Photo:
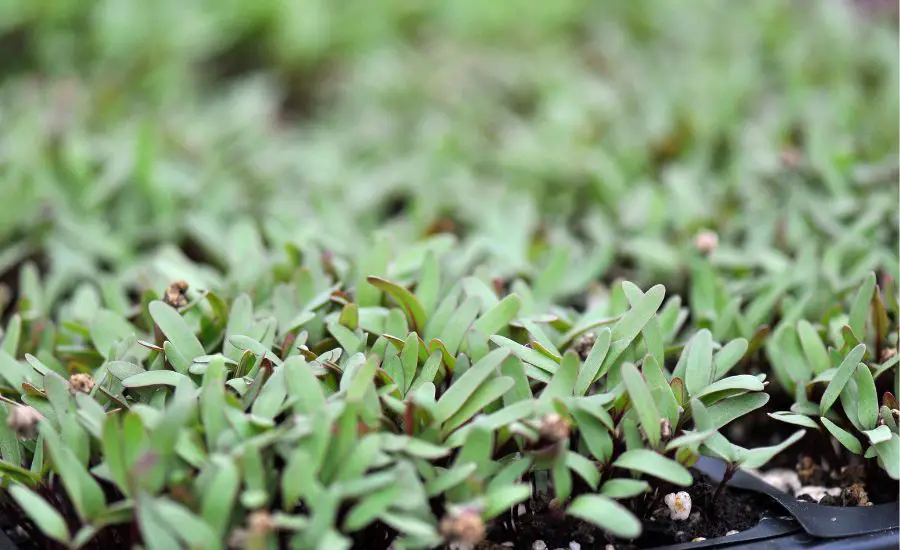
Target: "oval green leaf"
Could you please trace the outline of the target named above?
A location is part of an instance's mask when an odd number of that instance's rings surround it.
[[[680,486],[689,486],[693,480],[690,472],[680,464],[653,451],[646,449],[633,449],[622,453],[612,466],[639,472],[665,480]]]
[[[850,433],[835,424],[827,418],[821,417],[821,422],[830,433],[846,448],[853,453],[858,455],[862,454],[862,446],[858,439]]]
[[[858,364],[864,355],[866,348],[865,344],[859,344],[851,350],[848,354],[842,361],[837,371],[827,387],[820,402],[820,415],[824,416],[830,409],[838,398],[842,390],[856,370]]]
[[[204,355],[205,351],[202,345],[181,315],[174,308],[159,300],[149,303],[149,311],[153,320],[166,337],[187,360],[191,361],[196,357]]]
[[[660,417],[652,396],[645,382],[643,377],[634,365],[630,363],[624,363],[621,368],[621,376],[638,417],[639,422],[643,428],[648,440],[653,447],[657,447],[660,442]]]
[[[368,276],[367,281],[374,286],[382,290],[394,299],[403,310],[414,331],[421,334],[424,329],[426,321],[426,315],[424,309],[418,299],[407,289],[393,282],[374,276]]]
[[[641,532],[641,523],[628,509],[611,499],[601,495],[595,495],[585,494],[575,498],[567,510],[567,514],[592,523],[616,536],[627,539],[637,538]]]

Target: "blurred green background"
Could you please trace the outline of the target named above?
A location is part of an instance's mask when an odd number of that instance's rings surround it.
[[[722,244],[711,259],[735,291],[751,295],[776,283],[843,293],[872,269],[898,277],[898,65],[896,7],[880,12],[873,2],[672,0],[535,2],[530,0],[423,2],[411,0],[154,0],[10,0],[0,3],[0,271],[6,303],[16,295],[21,262],[31,260],[47,277],[47,305],[63,295],[90,302],[112,285],[124,293],[159,287],[178,275],[197,285],[243,288],[269,263],[294,254],[326,251],[351,263],[381,233],[401,248],[439,230],[455,234],[460,267],[478,265],[492,276],[531,275],[536,267],[557,260],[567,271],[566,283],[551,293],[559,300],[579,294],[591,281],[626,276],[640,283],[661,281],[678,291],[686,280],[688,249],[701,228],[717,230]]]

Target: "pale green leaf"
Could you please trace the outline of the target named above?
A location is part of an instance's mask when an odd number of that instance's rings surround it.
[[[628,478],[614,478],[605,482],[600,489],[601,494],[613,499],[629,499],[644,493],[650,490],[650,485],[647,481]]]
[[[657,447],[660,442],[660,417],[652,396],[641,374],[632,363],[624,363],[621,368],[621,376],[645,434],[652,447]]]
[[[628,539],[638,538],[642,530],[641,523],[628,509],[611,499],[601,495],[584,494],[575,498],[566,510],[567,514],[592,523],[618,537]]]
[[[487,336],[495,334],[507,326],[517,315],[521,307],[521,298],[514,294],[510,294],[479,317],[472,325],[472,329],[478,331]]]
[[[380,289],[393,298],[398,304],[404,312],[410,324],[415,332],[422,332],[425,326],[426,320],[425,310],[417,298],[407,289],[397,284],[375,276],[369,276],[366,280],[372,285]]]
[[[38,494],[23,486],[14,483],[8,490],[11,496],[44,535],[63,544],[67,544],[71,538],[66,522],[60,513],[43,498]]]
[[[849,352],[847,356],[843,359],[837,371],[827,387],[820,402],[820,414],[824,416],[830,409],[834,403],[838,398],[844,387],[856,371],[856,367],[863,356],[866,348],[864,344],[859,344]]]
[[[784,441],[776,445],[751,449],[743,453],[739,461],[741,466],[747,468],[760,468],[770,461],[774,456],[781,453],[789,446],[801,439],[806,434],[805,430],[799,430],[793,434]]]
[[[875,428],[878,420],[879,409],[877,393],[874,379],[868,366],[861,363],[856,366],[855,378],[857,389],[858,420],[862,428],[869,430]]]
[[[692,339],[689,347],[685,374],[685,383],[689,394],[692,398],[712,382],[712,336],[709,330],[702,328]]]
[[[607,327],[603,327],[597,331],[595,340],[579,372],[574,391],[575,395],[585,395],[589,390],[591,385],[598,377],[602,375],[601,367],[609,350],[611,341],[611,330]]]
[[[690,472],[678,463],[656,452],[646,449],[631,449],[619,456],[612,466],[635,471],[661,479],[680,486],[689,486],[693,481]]]
[[[862,453],[862,447],[858,439],[850,433],[837,425],[827,418],[821,417],[820,419],[825,428],[846,448],[853,453],[858,455]]]
[[[871,300],[876,287],[876,273],[870,272],[863,283],[860,287],[852,304],[849,316],[849,327],[857,337],[863,338]]]
[[[167,304],[161,301],[154,301],[149,304],[149,310],[154,321],[169,341],[173,344],[180,354],[190,361],[197,357],[206,354],[202,345],[179,312]]]
[[[825,346],[817,332],[809,322],[805,320],[799,320],[797,327],[797,333],[799,337],[802,348],[811,367],[814,375],[820,374],[831,367],[831,363]]]
[[[769,399],[769,394],[759,392],[740,395],[719,401],[708,408],[708,413],[712,423],[711,429],[718,429],[754,410],[759,408],[766,404]]]

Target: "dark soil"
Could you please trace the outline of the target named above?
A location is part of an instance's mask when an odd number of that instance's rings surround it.
[[[853,506],[897,502],[897,482],[890,479],[888,475],[871,460],[865,460],[842,449],[827,433],[808,430],[806,436],[782,453],[777,454],[763,470],[788,469],[797,472],[801,485],[842,489],[842,496],[825,496],[819,504],[835,506]],[[740,423],[728,427],[726,436],[735,443],[749,448],[776,444],[784,440],[798,428],[786,423],[773,421],[765,412],[773,410],[789,410],[790,402],[778,403],[779,395],[775,392],[772,396],[776,404],[750,413]],[[801,496],[800,499],[811,501],[809,497]]]
[[[550,500],[546,495],[531,502],[524,514],[513,519],[509,515],[499,518],[489,526],[487,540],[476,547],[480,550],[522,549],[531,550],[535,541],[543,540],[549,550],[560,548],[569,549],[569,542],[578,542],[583,549],[602,548],[611,543],[619,550],[626,549],[651,548],[668,544],[690,541],[697,537],[713,538],[723,536],[731,530],[743,531],[756,525],[763,516],[770,516],[777,512],[770,500],[748,492],[725,489],[714,506],[711,501],[716,485],[700,474],[694,471],[696,483],[686,491],[692,496],[692,513],[689,519],[682,521],[670,520],[661,496],[644,519],[644,535],[635,541],[617,540],[591,524],[566,516],[559,508],[551,508]],[[36,550],[62,547],[44,539],[8,498],[0,498],[0,528],[9,537],[19,550]],[[128,538],[128,526],[123,526],[124,530],[104,530],[96,547],[127,547],[120,534]],[[642,497],[622,503],[633,509],[639,510],[647,507]],[[365,548],[374,548],[368,542]],[[381,539],[376,536],[368,541]]]
[[[692,514],[686,521],[674,521],[669,518],[667,509],[660,496],[651,513],[643,518],[644,533],[639,539],[632,541],[621,541],[589,523],[567,516],[559,509],[551,509],[547,497],[534,501],[524,515],[499,521],[489,528],[487,540],[476,547],[480,550],[506,550],[511,549],[532,550],[535,541],[543,540],[549,550],[560,548],[568,550],[570,542],[576,542],[584,549],[602,548],[611,543],[617,550],[649,548],[690,541],[698,537],[711,538],[724,536],[730,531],[744,531],[756,525],[762,517],[774,515],[778,510],[767,498],[743,491],[726,489],[722,491],[716,504],[711,503],[716,484],[698,472],[694,472],[696,483],[686,490],[692,497]],[[642,509],[644,505],[641,498],[622,503],[633,509]]]
[[[36,545],[23,529],[17,525],[13,515],[4,513],[0,515],[0,531],[5,534],[17,549],[24,550],[38,549],[41,546]],[[0,545],[6,541],[0,540]]]

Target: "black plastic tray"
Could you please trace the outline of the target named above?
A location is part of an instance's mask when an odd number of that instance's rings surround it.
[[[784,509],[784,517],[764,518],[758,525],[739,534],[702,541],[659,547],[658,550],[680,550],[710,548],[747,548],[757,550],[769,549],[866,550],[884,550],[900,548],[900,502],[867,507],[834,507],[799,501],[792,496],[776,489],[754,476],[739,470],[728,484],[733,487],[766,495],[771,498]],[[714,480],[721,480],[725,467],[724,462],[707,457],[702,457],[694,467]]]

